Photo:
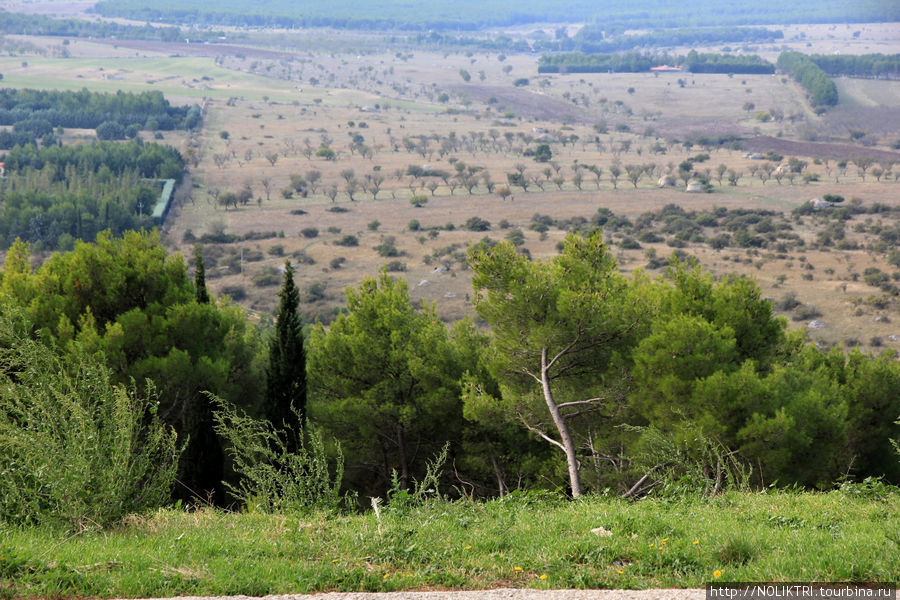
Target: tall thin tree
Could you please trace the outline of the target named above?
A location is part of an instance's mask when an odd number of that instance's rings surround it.
[[[276,318],[275,334],[270,343],[269,364],[267,371],[267,417],[277,429],[283,429],[285,441],[288,451],[295,452],[298,448],[301,430],[306,418],[306,362],[303,341],[302,322],[298,311],[299,303],[299,293],[293,279],[294,270],[289,261],[286,261],[282,288],[279,293],[280,303]]]
[[[211,300],[205,282],[205,267],[202,254],[202,247],[198,243],[194,248],[195,275],[194,279],[196,291],[196,301],[201,304],[208,304]]]

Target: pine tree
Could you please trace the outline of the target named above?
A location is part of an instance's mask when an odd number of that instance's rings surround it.
[[[194,246],[195,272],[195,277],[196,299],[199,304],[208,304],[211,300],[205,282],[205,268],[202,255],[202,248],[199,244]]]
[[[266,416],[277,429],[284,429],[284,438],[288,451],[293,452],[297,450],[302,427],[305,422],[306,408],[306,369],[303,342],[302,322],[298,312],[299,294],[293,279],[294,268],[286,261],[282,288],[279,293],[280,303],[276,318],[275,334],[270,343],[269,364],[267,371],[267,401]]]

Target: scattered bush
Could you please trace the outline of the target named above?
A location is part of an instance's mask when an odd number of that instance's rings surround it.
[[[406,272],[407,268],[406,264],[400,261],[396,260],[388,263],[383,268],[388,272]]]
[[[340,239],[334,242],[335,245],[347,247],[355,247],[359,245],[359,241],[358,237],[354,235],[349,234],[344,236]]]
[[[253,284],[258,287],[263,287],[279,285],[281,282],[282,278],[281,274],[277,268],[270,266],[266,266],[252,277]]]
[[[478,232],[490,230],[491,226],[490,222],[479,217],[473,216],[467,220],[464,226],[466,230],[470,231],[474,231]]]

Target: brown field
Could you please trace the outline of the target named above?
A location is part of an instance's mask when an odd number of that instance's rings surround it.
[[[842,105],[820,117],[811,113],[798,86],[777,76],[664,74],[537,75],[537,56],[455,51],[440,53],[382,45],[373,35],[280,32],[251,46],[235,41],[206,45],[71,41],[71,59],[39,58],[22,68],[22,56],[0,58],[0,70],[11,85],[107,86],[118,81],[132,90],[161,89],[174,100],[206,104],[204,131],[192,138],[166,133],[166,139],[196,158],[164,230],[167,245],[190,256],[191,234],[275,232],[276,237],[226,244],[207,244],[209,284],[213,291],[242,295],[241,304],[267,314],[276,306],[279,277],[257,286],[253,278],[293,257],[307,317],[328,319],[343,302],[343,291],[392,261],[402,262],[413,298],[432,302],[447,321],[472,314],[470,277],[464,259],[467,246],[487,236],[498,241],[519,228],[534,259],[552,255],[566,231],[554,226],[543,234],[529,228],[536,213],[558,220],[593,216],[601,206],[631,219],[674,203],[694,212],[716,208],[775,210],[807,244],[782,251],[762,248],[711,249],[706,243],[689,243],[681,249],[717,275],[736,272],[754,277],[768,297],[778,300],[790,293],[819,310],[822,327],[808,330],[811,340],[900,349],[897,302],[863,281],[861,274],[869,266],[900,275],[865,222],[894,225],[891,214],[857,215],[844,226],[849,250],[814,244],[827,223],[820,214],[794,219],[790,212],[811,199],[834,193],[867,207],[877,202],[900,208],[900,185],[892,172],[874,176],[874,169],[897,172],[900,156],[891,146],[900,136],[898,82],[841,80]],[[808,52],[899,52],[900,32],[894,25],[787,26],[784,45],[746,48],[774,59],[785,46]],[[413,178],[405,173],[410,165],[454,173],[458,162],[488,174],[499,189],[509,174],[521,169],[530,183],[527,191],[516,185],[505,201],[480,181],[471,191],[438,177]],[[696,168],[710,170],[712,193],[686,193],[683,185],[659,189],[656,179],[704,151],[711,156]],[[745,156],[749,150],[795,156],[809,163],[804,172],[815,177],[764,181],[753,175],[765,162]],[[674,250],[665,243],[641,243],[641,249],[622,250],[622,233],[607,236],[626,274],[647,265],[649,252],[665,257]],[[732,133],[750,139],[742,149],[685,147],[685,138]],[[305,176],[314,169],[322,175],[316,191],[283,198],[292,175]],[[249,187],[252,201],[236,209],[218,206],[215,197]],[[524,152],[549,139],[553,163],[538,163]],[[475,215],[491,223],[489,232],[466,231],[463,224]],[[741,174],[736,186],[715,177],[720,164]],[[399,255],[385,258],[373,248],[392,237]],[[335,161],[303,154],[324,144],[336,152]],[[633,186],[624,170],[637,164],[649,171]],[[866,155],[881,161],[861,173],[852,160]],[[358,238],[356,248],[335,244],[349,234]],[[413,207],[408,200],[416,194],[428,197],[425,206]],[[377,194],[364,191],[366,183],[382,179]],[[347,178],[358,182],[353,201],[348,197]],[[614,186],[609,170],[616,164],[623,172]],[[298,263],[296,256],[302,250],[315,264]],[[32,40],[49,48],[60,42],[46,38]],[[353,136],[361,136],[366,153],[353,146]],[[303,237],[302,228],[317,228],[317,237]],[[585,166],[602,168],[599,181]],[[756,117],[763,111],[777,117],[768,121]],[[852,130],[864,131],[862,139],[850,139]],[[513,86],[517,78],[529,78],[526,86]],[[464,82],[459,70],[467,70],[472,80]],[[324,193],[333,186],[337,192],[333,200]],[[807,327],[808,318],[791,326]]]

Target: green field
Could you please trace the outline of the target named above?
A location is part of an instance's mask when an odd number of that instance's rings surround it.
[[[388,591],[404,589],[575,588],[698,588],[711,581],[892,581],[900,570],[900,504],[896,492],[879,491],[878,485],[828,493],[730,493],[707,500],[692,498],[652,499],[630,502],[608,497],[590,497],[574,502],[550,495],[517,495],[485,503],[434,501],[418,507],[400,502],[360,515],[276,515],[170,510],[130,519],[118,529],[70,534],[45,530],[0,529],[0,588],[7,597],[28,596],[130,597],[232,594],[256,595],[324,591]]]
[[[330,104],[343,104],[368,100],[367,95],[343,90],[332,92],[322,88],[299,92],[296,85],[288,81],[273,79],[216,66],[214,59],[201,57],[121,58],[75,58],[63,60],[50,58],[30,57],[24,62],[21,58],[1,57],[0,71],[3,75],[3,84],[8,87],[67,90],[78,90],[86,87],[94,91],[115,92],[119,90],[138,92],[151,90],[160,91],[173,99],[180,98],[187,99],[240,97],[261,102],[265,98],[277,102],[299,102],[310,103],[316,98],[323,98],[323,102]]]

